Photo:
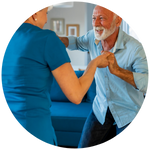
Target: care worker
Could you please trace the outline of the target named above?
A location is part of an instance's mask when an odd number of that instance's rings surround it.
[[[83,76],[78,79],[70,63],[69,57],[66,51],[65,45],[61,42],[57,35],[52,31],[43,29],[44,25],[47,21],[47,11],[53,7],[47,7],[37,12],[30,17],[17,29],[9,43],[4,56],[2,70],[2,81],[5,97],[10,108],[13,114],[22,126],[29,132],[38,138],[48,143],[53,145],[57,145],[57,141],[56,137],[55,132],[52,125],[50,108],[51,106],[50,91],[52,83],[54,77],[58,83],[64,93],[71,102],[77,104],[81,102],[83,97],[89,88],[93,80],[95,72],[97,67],[102,68],[108,66],[107,58],[110,54],[109,53],[99,56],[91,61],[88,66]]]

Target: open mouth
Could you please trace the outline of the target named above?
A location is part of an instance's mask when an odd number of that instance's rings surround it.
[[[101,34],[103,33],[103,29],[95,29],[96,33]]]

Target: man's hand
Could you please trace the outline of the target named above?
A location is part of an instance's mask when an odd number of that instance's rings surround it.
[[[109,64],[108,66],[110,73],[115,74],[118,72],[120,67],[119,67],[114,54],[113,53],[109,53],[111,54],[107,57]]]
[[[113,53],[109,53],[111,54],[107,57],[109,65],[108,66],[110,73],[111,73],[117,76],[123,80],[130,84],[136,88],[137,88],[135,83],[134,80],[133,73],[130,71],[122,68],[118,66],[118,64],[114,54]],[[101,55],[103,55],[107,52],[105,52]]]
[[[107,52],[103,53],[103,55],[101,55],[94,59],[98,60],[97,61],[97,67],[100,68],[104,68],[108,66],[109,65],[108,58],[109,57],[111,53],[110,52]]]

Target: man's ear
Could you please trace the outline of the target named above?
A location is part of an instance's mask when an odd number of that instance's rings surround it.
[[[116,26],[119,27],[121,25],[122,19],[121,17],[117,16],[116,21]]]
[[[32,19],[35,21],[37,21],[37,13],[36,13],[32,15]]]

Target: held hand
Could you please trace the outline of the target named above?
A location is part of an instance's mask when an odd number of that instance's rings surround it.
[[[115,74],[118,72],[120,67],[118,65],[114,54],[112,53],[107,57],[109,64],[110,65],[108,65],[110,73]]]
[[[100,68],[104,68],[108,66],[109,64],[107,57],[111,54],[110,52],[106,52],[104,53],[96,58],[95,58],[97,61],[97,67]]]

